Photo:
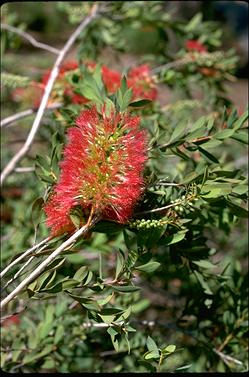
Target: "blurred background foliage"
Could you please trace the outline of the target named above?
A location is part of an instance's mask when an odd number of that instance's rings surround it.
[[[242,372],[248,370],[248,315],[247,214],[246,210],[247,184],[247,131],[245,121],[247,83],[245,76],[248,59],[244,42],[248,25],[243,16],[249,12],[245,2],[227,1],[204,2],[200,1],[132,2],[115,1],[106,3],[102,14],[83,33],[68,59],[93,60],[124,72],[136,64],[148,63],[156,76],[159,89],[159,101],[135,112],[142,116],[142,124],[148,131],[152,148],[146,174],[148,189],[138,209],[142,212],[180,202],[170,213],[165,213],[167,222],[160,226],[152,225],[165,217],[151,214],[133,220],[125,227],[103,222],[97,225],[88,239],[78,241],[73,248],[56,261],[59,266],[52,266],[15,301],[10,303],[2,321],[1,338],[1,362],[3,370],[11,373],[50,372],[66,373],[71,372]],[[59,115],[46,113],[34,144],[20,166],[36,167],[36,171],[23,174],[16,172],[9,177],[1,192],[1,218],[2,266],[39,239],[47,237],[48,231],[44,223],[45,216],[34,203],[49,187],[50,183],[39,181],[39,169],[46,167],[39,156],[46,156],[49,164],[53,147],[58,147],[57,162],[65,139],[65,124],[72,122],[72,116],[80,108],[67,106]],[[23,2],[3,4],[1,8],[1,22],[17,27],[30,33],[38,40],[60,49],[90,8],[91,2]],[[32,106],[32,96],[13,101],[13,87],[17,86],[17,78],[11,81],[11,75],[19,75],[21,80],[39,80],[54,61],[52,54],[35,48],[16,34],[1,30],[2,72],[10,74],[4,82],[1,99],[2,118]],[[2,130],[1,146],[3,167],[24,142],[34,115]],[[179,67],[170,63],[186,58],[185,42],[189,40],[199,40],[207,49],[210,55],[207,63],[199,53],[192,62],[187,61]],[[129,284],[126,292],[113,287],[110,281],[115,276],[125,276]],[[204,144],[192,143],[193,139],[212,134],[212,140],[206,140]],[[83,293],[75,288],[73,278],[83,284]],[[56,240],[45,253],[51,252],[57,245]],[[198,199],[192,203],[189,199],[191,195]],[[3,286],[8,282],[9,277],[3,280]],[[16,285],[15,280],[9,288]]]

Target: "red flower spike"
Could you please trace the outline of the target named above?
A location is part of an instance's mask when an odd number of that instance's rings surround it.
[[[150,70],[148,66],[146,65],[141,65],[130,70],[128,74],[128,78],[127,83],[129,88],[132,88],[133,94],[133,100],[138,99],[146,99],[155,100],[157,97],[158,93],[153,79],[150,74]]]
[[[76,120],[76,126],[70,128],[68,132],[68,142],[64,150],[64,158],[60,164],[61,172],[59,180],[55,187],[53,192],[44,208],[47,216],[47,225],[51,228],[53,236],[69,232],[73,232],[75,227],[70,217],[70,213],[75,206],[79,206],[87,217],[90,209],[102,214],[102,218],[124,223],[129,219],[136,203],[143,191],[143,182],[142,173],[147,156],[147,148],[145,131],[139,129],[140,120],[138,116],[132,116],[127,113],[118,113],[114,111],[108,116],[103,108],[101,115],[97,111],[95,106],[90,109],[84,110]]]
[[[207,50],[205,46],[197,40],[187,40],[185,44],[185,48],[188,50],[192,50],[193,52],[193,50],[198,52],[201,53],[207,52]]]
[[[108,93],[111,94],[115,93],[120,87],[121,85],[121,74],[117,71],[108,69],[106,66],[103,66],[102,69],[102,78],[103,82],[106,87]]]

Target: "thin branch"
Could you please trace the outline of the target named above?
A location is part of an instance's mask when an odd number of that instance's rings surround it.
[[[22,272],[31,262],[35,257],[35,255],[32,255],[28,260],[17,272],[14,276],[14,277],[9,280],[4,286],[2,289],[2,290],[6,289],[9,285],[19,277]],[[39,252],[40,252],[46,248],[47,246],[46,244],[42,246],[38,251]]]
[[[159,73],[163,68],[165,70],[173,68],[177,68],[188,63],[192,61],[192,58],[187,56],[184,57],[184,58],[173,61],[162,65],[155,68],[151,70],[152,74],[155,74]]]
[[[14,171],[18,173],[25,173],[34,172],[35,170],[35,168],[33,167],[19,167],[21,168],[16,168]]]
[[[1,279],[12,267],[18,263],[28,255],[32,253],[35,250],[41,246],[47,243],[51,238],[52,237],[47,237],[47,238],[43,240],[39,243],[35,245],[23,253],[6,267],[0,274]]]
[[[11,314],[8,315],[0,318],[0,323],[1,323],[10,318],[16,315],[18,315],[22,312],[27,309],[27,306],[25,306]]]
[[[1,302],[1,306],[0,304],[1,309],[7,305],[18,293],[37,277],[41,274],[45,267],[53,260],[64,250],[69,246],[73,244],[79,237],[87,233],[94,224],[98,221],[100,217],[95,215],[92,219],[89,216],[89,220],[86,225],[85,225],[78,230],[70,237],[64,242],[47,258],[27,277],[4,299]]]
[[[148,188],[152,187],[161,186],[170,186],[181,187],[185,187],[185,185],[180,183],[169,182],[165,182],[162,180],[161,182],[160,180],[147,186]]]
[[[138,216],[139,215],[151,213],[160,212],[162,211],[178,205],[181,204],[182,201],[180,199],[179,202],[176,202],[174,203],[163,207],[157,208],[154,209],[141,212],[138,212],[134,214],[134,216]]]
[[[46,44],[39,42],[32,36],[28,33],[21,30],[12,26],[3,23],[2,25],[1,23],[1,29],[9,31],[19,35],[30,42],[32,45],[36,47],[41,49],[46,50],[57,55],[60,53],[60,50]]]
[[[3,119],[0,123],[0,127],[2,128],[6,127],[20,119],[24,118],[33,114],[37,112],[37,109],[28,109],[26,110],[25,110],[10,116]],[[52,110],[60,108],[63,105],[59,103],[55,103],[57,104],[53,104],[46,107],[46,110]]]
[[[225,354],[224,353],[217,350],[218,349],[213,348],[213,351],[223,360],[225,364],[229,364],[229,362],[232,362],[238,365],[243,365],[243,363],[239,360],[235,358]]]
[[[39,128],[41,120],[43,115],[51,92],[55,81],[59,73],[59,69],[65,57],[76,40],[80,34],[86,27],[97,15],[98,5],[94,4],[91,9],[89,14],[80,24],[68,40],[59,54],[51,71],[49,79],[46,85],[42,99],[39,108],[32,126],[26,141],[23,146],[14,156],[7,165],[3,171],[1,175],[1,185],[2,185],[7,176],[14,170],[17,164],[26,154],[30,148],[32,144],[34,138]]]

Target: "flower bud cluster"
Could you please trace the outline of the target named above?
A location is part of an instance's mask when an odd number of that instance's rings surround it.
[[[143,230],[155,228],[159,228],[163,227],[166,223],[166,221],[161,219],[157,220],[153,219],[155,220],[146,219],[148,220],[142,219],[140,220],[130,221],[128,225],[131,227],[129,228],[134,228],[139,230]]]
[[[171,201],[171,204],[174,204],[174,211],[182,213],[187,209],[191,211],[194,211],[192,202],[198,200],[196,196],[194,194],[190,194],[188,195],[184,195],[177,199]]]

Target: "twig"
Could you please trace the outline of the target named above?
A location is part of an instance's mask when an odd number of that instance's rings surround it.
[[[80,236],[86,234],[94,224],[98,221],[100,217],[96,215],[91,219],[91,214],[89,218],[89,219],[86,225],[85,225],[78,230],[70,237],[64,242],[47,258],[27,277],[3,300],[2,299],[1,306],[0,304],[1,309],[7,305],[19,292],[37,277],[40,275],[40,274],[49,263],[53,260],[64,250],[69,246],[73,244]]]
[[[17,279],[17,278],[22,272],[30,263],[35,257],[35,255],[32,255],[28,260],[17,272],[14,276],[14,277],[9,280],[4,286],[2,289],[3,290],[7,288],[13,281]],[[48,246],[46,244],[42,246],[39,250],[39,252],[40,252]]]
[[[21,30],[12,26],[3,23],[2,25],[1,23],[1,29],[6,30],[12,32],[21,36],[25,39],[27,40],[34,46],[41,49],[46,50],[57,55],[60,53],[60,50],[46,44],[39,42],[32,36],[28,33]]]
[[[238,365],[243,365],[243,363],[239,360],[235,358],[225,354],[214,348],[213,347],[213,352],[214,352],[223,360],[225,364],[229,364],[227,363],[232,362]]]
[[[167,70],[168,69],[173,68],[177,68],[190,62],[193,59],[190,57],[186,56],[186,57],[164,64],[155,68],[151,70],[152,74],[156,74],[160,72],[163,69]]]
[[[235,338],[235,333],[233,330],[231,333],[227,335],[227,336],[223,342],[216,351],[221,352],[230,341],[234,336]],[[234,328],[238,328],[240,326],[241,322],[243,322],[245,319],[243,314],[241,317],[236,320]]]
[[[59,73],[59,68],[63,60],[69,51],[75,41],[80,34],[86,27],[97,15],[98,5],[94,4],[91,9],[89,15],[84,19],[73,33],[66,43],[63,48],[60,52],[51,71],[49,79],[45,87],[44,94],[41,101],[39,108],[32,126],[26,141],[23,146],[14,156],[7,165],[3,171],[1,175],[1,185],[2,185],[7,176],[14,170],[17,164],[26,154],[30,148],[34,138],[39,128],[40,123],[43,115],[51,92],[55,81]]]
[[[180,186],[185,187],[185,185],[180,183],[169,182],[165,182],[162,180],[161,182],[160,180],[158,181],[153,183],[149,185],[148,184],[148,188],[152,187],[161,186],[169,186],[182,187]]]
[[[25,306],[11,314],[8,315],[0,318],[0,323],[1,323],[10,318],[16,315],[18,315],[23,312],[23,311],[27,309],[27,307]]]
[[[24,258],[28,255],[32,253],[35,250],[41,246],[47,243],[51,238],[52,237],[47,237],[47,238],[43,240],[39,243],[35,245],[23,253],[16,259],[12,262],[0,273],[0,277],[2,278],[12,267],[18,263]]]
[[[6,119],[1,120],[0,125],[1,128],[7,127],[9,125],[15,122],[20,119],[24,118],[37,112],[37,109],[28,109],[26,110],[25,110],[10,116],[5,118]],[[58,103],[59,104],[55,103],[57,104],[53,104],[46,107],[46,110],[53,110],[61,107],[62,105]]]
[[[134,214],[134,216],[138,216],[139,215],[151,213],[160,212],[162,211],[178,205],[181,204],[182,201],[180,201],[163,207],[157,208],[154,209],[141,212],[138,212]]]
[[[14,171],[18,173],[25,173],[34,172],[35,170],[35,168],[33,167],[19,167],[21,168],[16,168]]]

